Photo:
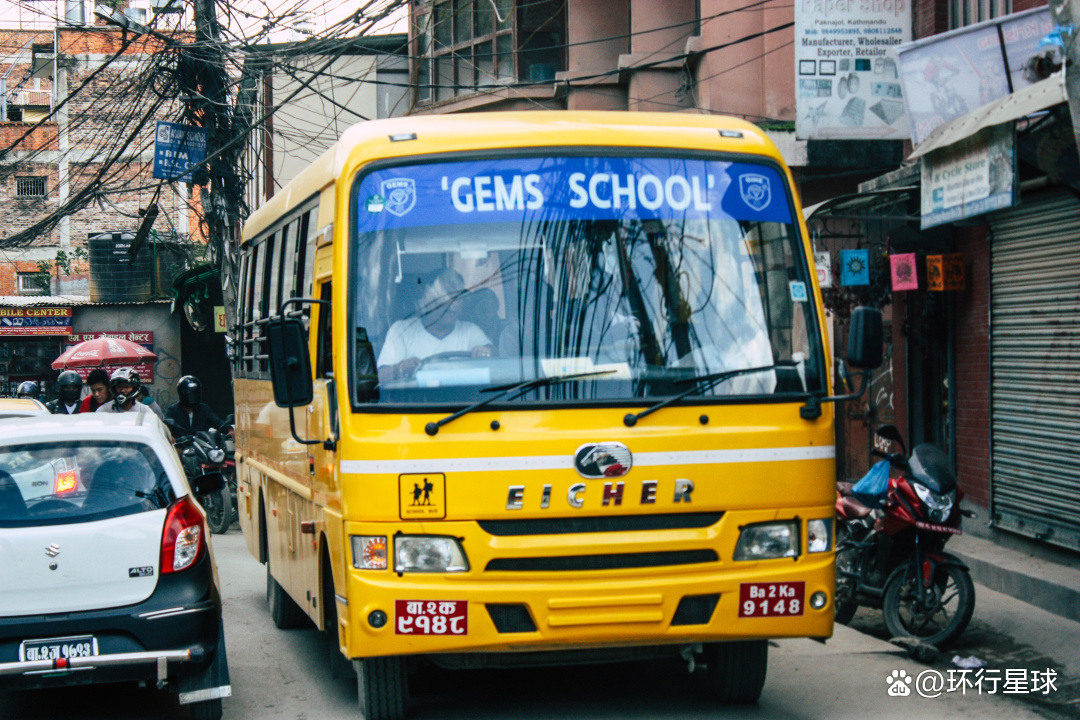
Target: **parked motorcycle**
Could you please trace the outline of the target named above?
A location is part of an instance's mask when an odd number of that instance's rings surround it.
[[[225,533],[237,517],[237,489],[235,463],[227,432],[232,426],[232,415],[220,428],[198,431],[193,434],[181,435],[182,431],[171,423],[167,423],[176,437],[175,443],[189,481],[210,473],[220,473],[224,481],[220,490],[197,497],[207,515],[207,525],[211,533],[220,534]]]
[[[873,452],[888,464],[875,467],[861,483],[838,483],[836,504],[837,518],[837,539],[835,621],[847,625],[860,605],[882,609],[885,626],[892,637],[913,637],[938,647],[956,640],[966,628],[974,611],[975,593],[969,570],[957,557],[943,550],[950,537],[961,534],[961,516],[975,518],[976,513],[958,508],[961,496],[946,453],[932,444],[919,444],[908,457],[899,430],[893,425],[884,425],[876,430],[877,436],[901,447],[898,453]],[[877,493],[867,496],[865,486],[877,479],[881,481]]]

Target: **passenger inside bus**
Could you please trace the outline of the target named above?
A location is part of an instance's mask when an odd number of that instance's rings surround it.
[[[389,380],[411,378],[423,361],[429,358],[456,353],[475,358],[491,357],[495,354],[492,342],[476,324],[461,319],[462,303],[466,290],[461,274],[450,268],[444,268],[428,285],[420,299],[415,314],[393,323],[388,331],[377,361],[380,379]]]

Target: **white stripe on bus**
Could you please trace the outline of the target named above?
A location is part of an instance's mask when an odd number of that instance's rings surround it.
[[[341,472],[347,474],[379,474],[473,472],[506,472],[536,470],[570,470],[574,468],[573,456],[568,454],[558,455],[398,460],[341,460]],[[713,464],[780,462],[832,459],[835,455],[835,446],[801,447],[667,452],[643,452],[633,454],[633,465],[643,467],[656,467]]]

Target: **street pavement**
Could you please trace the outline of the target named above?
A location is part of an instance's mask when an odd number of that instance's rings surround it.
[[[489,671],[425,671],[414,680],[410,720],[527,720],[576,718],[619,719],[686,718],[690,720],[724,718],[863,718],[909,720],[913,717],[995,719],[1080,718],[1080,625],[978,585],[975,619],[957,647],[928,664],[911,660],[904,650],[884,641],[879,614],[861,609],[850,628],[840,626],[825,645],[808,640],[778,640],[771,649],[767,684],[758,706],[726,707],[715,704],[683,663],[636,663],[620,665]],[[265,604],[265,568],[248,554],[238,529],[212,539],[225,595],[225,620],[233,694],[225,703],[225,720],[358,720],[355,681],[332,679],[321,635],[313,630],[279,631],[272,626]],[[0,697],[0,718],[133,720],[186,718],[172,696],[125,686],[14,693]],[[986,660],[980,694],[974,670],[963,676],[950,661],[954,653]],[[1044,681],[1048,670],[1055,672],[1050,692],[1032,692],[1032,677]],[[1014,679],[1013,689],[1027,692],[1006,695],[1003,685],[1007,674]],[[891,696],[888,688],[902,682],[907,694]],[[935,677],[942,685],[938,698],[931,696]],[[1015,682],[1023,670],[1024,685]]]

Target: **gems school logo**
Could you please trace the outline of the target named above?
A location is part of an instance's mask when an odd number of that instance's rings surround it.
[[[414,180],[410,178],[400,178],[381,181],[381,191],[385,201],[385,210],[399,217],[403,216],[414,208],[416,200],[416,193]]]
[[[741,197],[746,204],[755,210],[760,211],[767,207],[771,201],[771,188],[769,178],[758,174],[743,174],[739,179]]]

